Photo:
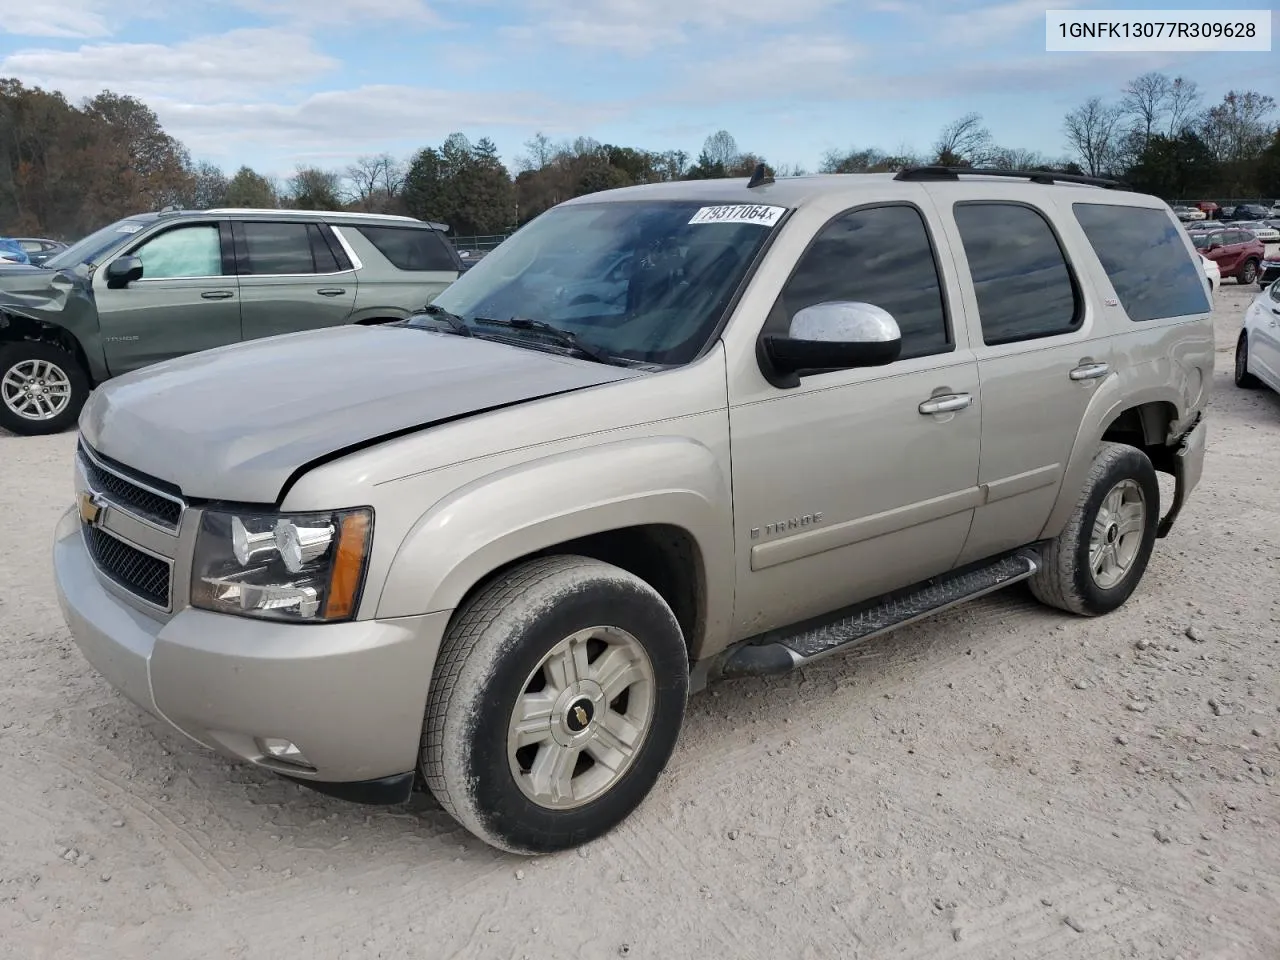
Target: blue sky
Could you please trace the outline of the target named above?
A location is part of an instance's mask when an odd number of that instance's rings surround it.
[[[815,168],[826,149],[856,146],[927,149],[943,125],[970,111],[980,112],[999,144],[1063,155],[1062,115],[1091,95],[1115,98],[1126,80],[1150,68],[1188,76],[1215,101],[1232,86],[1279,94],[1277,53],[1197,54],[1045,53],[1044,11],[1072,7],[1269,9],[1255,0],[1221,3],[1121,2],[922,0],[251,0],[6,0],[0,20],[0,74],[62,91],[75,100],[106,87],[145,99],[195,156],[232,168],[246,162],[273,175],[286,175],[300,162],[340,168],[361,154],[389,151],[401,157],[458,129],[474,139],[488,134],[510,163],[539,129],[557,140],[578,135],[657,150],[682,148],[696,155],[705,136],[725,127],[742,147],[777,163]]]

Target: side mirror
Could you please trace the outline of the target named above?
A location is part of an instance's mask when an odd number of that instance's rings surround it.
[[[792,318],[788,336],[766,336],[760,341],[766,365],[775,375],[769,378],[778,386],[797,387],[801,374],[888,364],[899,358],[902,343],[900,330],[893,316],[880,307],[864,302],[828,301],[803,308]]]
[[[126,287],[131,283],[142,278],[143,274],[143,265],[141,260],[134,256],[124,256],[111,261],[106,270],[107,286],[111,289],[118,289]]]

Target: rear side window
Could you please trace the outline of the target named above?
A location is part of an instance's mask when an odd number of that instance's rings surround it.
[[[798,310],[825,301],[858,301],[882,307],[896,319],[902,334],[901,359],[937,354],[952,349],[939,276],[930,237],[920,212],[911,206],[895,205],[854,210],[835,218],[821,230],[799,262],[766,323],[765,333],[785,333]]]
[[[457,266],[444,238],[436,230],[417,228],[370,226],[356,226],[357,230],[367,239],[398,269],[408,271],[457,271]]]
[[[287,275],[310,274],[317,272],[308,224],[303,223],[261,222],[247,221],[242,224],[245,249],[241,273],[252,275]]]
[[[975,289],[984,343],[990,346],[1064,334],[1079,328],[1082,318],[1077,288],[1058,241],[1045,218],[1037,210],[1018,204],[982,202],[956,204],[954,213]]]
[[[1179,227],[1164,210],[1097,203],[1074,203],[1073,210],[1109,278],[1124,309],[1133,322],[1210,312],[1210,307],[1200,264],[1187,250]]]

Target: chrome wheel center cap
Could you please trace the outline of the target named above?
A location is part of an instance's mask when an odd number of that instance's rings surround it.
[[[553,713],[555,720],[552,733],[555,740],[565,746],[579,745],[593,736],[598,715],[605,706],[603,690],[594,681],[582,679],[563,692],[557,700]]]

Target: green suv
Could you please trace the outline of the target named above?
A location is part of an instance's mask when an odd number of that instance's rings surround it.
[[[39,266],[0,266],[0,426],[18,434],[50,434],[72,426],[95,384],[168,358],[264,337],[345,324],[373,324],[399,321],[420,310],[460,274],[461,264],[443,225],[402,216],[294,210],[218,209],[137,214],[103,228]]]

